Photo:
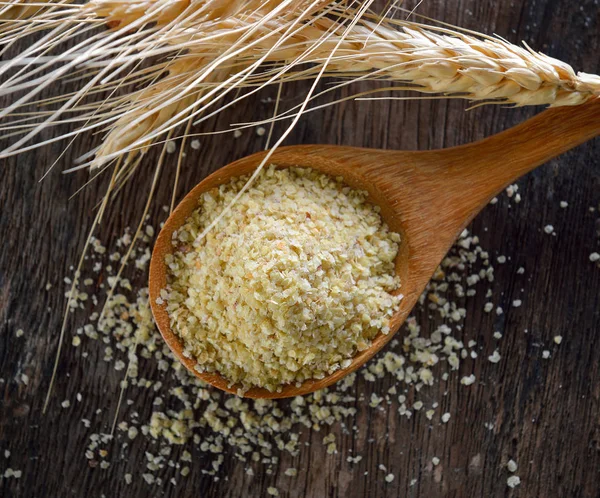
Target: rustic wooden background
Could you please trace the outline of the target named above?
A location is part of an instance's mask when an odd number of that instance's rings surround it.
[[[503,330],[501,362],[496,366],[483,359],[477,363],[477,377],[485,382],[466,389],[456,381],[432,389],[452,418],[446,427],[429,428],[423,417],[400,420],[395,409],[380,412],[360,409],[354,423],[361,428],[359,439],[337,431],[339,453],[329,457],[320,443],[323,433],[311,435],[314,444],[288,463],[299,468],[299,477],[244,475],[244,465],[228,457],[219,482],[194,471],[175,487],[151,488],[137,476],[129,487],[123,481],[124,468],[116,463],[107,470],[89,468],[84,453],[90,431],[79,421],[99,408],[106,409],[93,422],[105,431],[115,407],[119,374],[99,360],[83,364],[67,342],[60,365],[61,376],[47,414],[40,413],[51,372],[65,299],[61,282],[79,256],[104,182],[94,183],[74,199],[67,200],[88,177],[86,173],[63,175],[56,172],[38,184],[41,175],[62,149],[58,144],[1,162],[0,195],[0,378],[0,474],[8,467],[23,470],[22,479],[0,479],[0,497],[119,496],[266,496],[267,486],[277,486],[283,496],[338,497],[380,496],[399,497],[600,497],[600,271],[587,258],[600,248],[600,142],[595,140],[543,166],[519,182],[523,201],[517,206],[503,195],[497,205],[486,208],[472,225],[485,248],[508,257],[508,264],[496,266],[495,292],[507,313],[500,318],[483,313],[484,294],[474,297],[466,322],[465,337],[475,337],[489,354],[495,347],[492,331]],[[506,109],[496,106],[466,112],[464,101],[351,102],[305,116],[286,143],[327,143],[396,149],[431,149],[470,142],[509,127],[532,115],[537,109]],[[420,13],[487,33],[496,33],[514,42],[524,41],[589,73],[600,73],[600,14],[597,0],[425,0]],[[189,150],[179,189],[180,196],[215,168],[262,148],[265,140],[248,131],[240,138],[202,138],[200,151]],[[151,175],[144,167],[118,197],[100,234],[107,241],[138,221]],[[267,116],[273,111],[265,93],[262,101],[246,102],[204,126],[206,130],[221,128],[231,122]],[[159,206],[168,203],[175,155],[169,157],[152,214],[154,221],[161,217]],[[512,491],[506,486],[507,471],[502,467],[510,457],[518,461],[521,486]],[[94,144],[95,137],[80,140],[60,164],[65,167]],[[141,472],[146,439],[137,438],[128,461],[138,459]],[[59,401],[72,398],[81,391],[86,401],[64,411]],[[358,465],[346,463],[349,447],[365,457]],[[291,98],[306,89],[305,83],[284,90],[284,98]],[[382,462],[396,478],[387,485],[378,467]],[[542,229],[549,223],[555,227],[557,237],[547,236]],[[561,347],[550,347],[557,333],[565,337]],[[385,380],[364,387],[382,392]],[[511,309],[512,299],[523,296],[523,306]],[[434,455],[442,460],[435,472],[429,463]],[[552,359],[541,359],[542,348],[552,349]],[[27,387],[17,380],[23,372],[31,378]],[[515,274],[519,265],[528,269],[524,277]],[[56,284],[50,292],[43,291],[47,281]],[[22,338],[14,337],[20,327],[26,332]],[[568,209],[558,207],[561,200],[569,201]],[[489,421],[495,423],[493,431],[483,427]],[[11,451],[10,459],[3,458],[5,448]]]

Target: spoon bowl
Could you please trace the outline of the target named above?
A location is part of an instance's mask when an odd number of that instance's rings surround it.
[[[309,380],[299,385],[284,385],[278,393],[261,388],[252,388],[243,395],[252,398],[281,398],[307,394],[330,385],[362,366],[388,343],[411,311],[437,267],[457,237],[479,211],[499,192],[522,175],[565,151],[600,134],[600,99],[595,99],[581,107],[550,109],[511,129],[473,144],[432,151],[390,151],[338,146],[310,145],[282,147],[271,153],[269,162],[280,167],[308,167],[332,176],[341,176],[350,187],[369,192],[369,201],[381,208],[381,216],[390,229],[401,234],[400,250],[396,259],[395,270],[401,281],[400,293],[404,296],[397,311],[391,319],[389,335],[377,334],[369,348],[354,356],[350,365],[320,379]],[[218,388],[231,393],[237,393],[237,388],[217,373],[201,373],[195,370],[196,360],[184,356],[182,342],[171,328],[165,303],[156,302],[167,283],[165,256],[173,251],[172,236],[198,206],[198,200],[201,194],[228,181],[232,178],[250,174],[262,163],[269,152],[261,152],[243,158],[218,170],[206,178],[187,194],[165,223],[155,243],[150,268],[149,291],[152,311],[162,336],[178,359],[196,376]]]

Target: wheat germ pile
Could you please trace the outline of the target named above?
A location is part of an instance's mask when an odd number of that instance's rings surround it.
[[[286,384],[324,376],[348,365],[357,352],[366,349],[378,332],[389,333],[389,319],[400,304],[401,295],[394,293],[401,285],[393,270],[400,237],[383,223],[377,207],[367,202],[367,193],[351,189],[338,178],[333,178],[306,168],[278,169],[272,166],[262,172],[234,206],[204,238],[198,236],[230,203],[249,178],[241,177],[203,194],[196,210],[173,236],[173,254],[167,256],[168,284],[159,301],[166,300],[172,329],[182,339],[185,355],[198,361],[196,369],[202,372],[217,372],[239,387],[240,394],[254,385],[276,391]]]

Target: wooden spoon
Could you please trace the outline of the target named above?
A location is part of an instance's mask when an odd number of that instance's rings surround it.
[[[297,166],[310,167],[333,176],[342,176],[349,185],[369,192],[371,201],[381,207],[382,217],[391,229],[400,233],[402,238],[400,251],[396,261],[396,271],[401,280],[401,292],[404,296],[400,308],[391,321],[392,334],[379,334],[368,349],[357,354],[349,367],[318,380],[305,381],[300,387],[285,385],[279,393],[260,388],[249,389],[244,395],[253,398],[280,398],[306,394],[331,385],[360,367],[372,357],[389,341],[407,317],[437,267],[457,237],[480,210],[497,194],[521,176],[552,158],[600,134],[600,99],[596,99],[578,108],[566,107],[550,109],[509,130],[472,144],[432,151],[391,151],[327,145],[307,145],[283,147],[275,151],[269,162],[282,167]],[[198,373],[194,368],[195,360],[183,357],[181,340],[171,329],[165,305],[156,302],[161,290],[166,287],[165,255],[173,251],[171,241],[173,233],[197,207],[200,194],[235,177],[250,174],[267,154],[260,152],[234,162],[213,173],[196,186],[180,203],[162,228],[155,245],[150,266],[149,291],[152,310],[161,334],[173,352],[188,369],[203,380],[223,390],[233,393],[237,390],[218,374]]]

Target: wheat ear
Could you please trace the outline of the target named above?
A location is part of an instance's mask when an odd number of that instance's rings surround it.
[[[95,0],[84,6],[77,21],[104,18],[113,26],[112,34],[94,39],[85,49],[71,49],[50,60],[42,58],[31,52],[12,65],[25,65],[28,71],[20,71],[20,76],[0,84],[0,93],[10,94],[29,89],[29,93],[1,112],[0,117],[14,115],[20,107],[27,104],[41,89],[31,77],[43,68],[59,65],[45,80],[45,84],[70,73],[78,67],[96,68],[97,72],[93,79],[95,86],[101,85],[104,90],[112,90],[118,85],[126,87],[129,93],[125,98],[102,103],[93,113],[103,119],[87,120],[86,126],[77,132],[105,129],[110,130],[97,152],[95,164],[99,165],[119,155],[134,155],[153,139],[151,135],[159,130],[165,133],[186,120],[188,111],[208,93],[208,105],[199,109],[198,114],[235,88],[243,74],[244,67],[256,70],[260,57],[252,61],[247,55],[262,37],[275,39],[290,27],[308,20],[328,2],[324,0],[278,0],[236,2],[213,0],[193,3],[181,0],[173,2],[156,1],[131,4],[124,2],[106,2]],[[0,154],[4,156],[28,150],[38,145],[26,146],[43,128],[60,123],[59,118],[64,113],[83,108],[90,109],[90,104],[82,105],[82,101],[93,93],[91,87],[86,85],[55,113],[43,116],[42,122],[21,127],[18,132],[25,135]],[[148,60],[155,60],[158,55],[171,59],[131,73],[125,85],[117,77]],[[151,83],[138,90],[133,90],[130,83],[141,75]],[[173,116],[182,118],[171,124]],[[271,22],[269,29],[265,29],[265,22]],[[138,30],[133,36],[133,27]]]
[[[600,95],[600,77],[575,71],[568,64],[525,47],[516,46],[498,38],[474,35],[454,30],[405,21],[376,21],[365,20],[356,24],[330,60],[325,73],[328,77],[343,76],[355,79],[377,78],[397,83],[393,90],[409,90],[448,97],[456,97],[482,103],[503,103],[516,106],[534,105],[565,106],[579,105]],[[322,64],[330,55],[333,47],[339,42],[340,23],[327,17],[321,17],[303,26],[282,45],[274,49],[267,38],[255,46],[255,54],[274,64],[268,73],[255,73],[244,82],[245,87],[259,86],[273,74],[277,76],[274,80],[287,81],[301,78],[310,79],[322,69]],[[177,108],[180,120],[187,116],[185,110],[192,107],[193,99],[186,98],[179,101]],[[192,46],[185,59],[193,72],[191,61],[203,59]],[[185,69],[177,71],[178,78],[184,80],[194,76]],[[311,68],[297,73],[292,69],[306,65]],[[127,150],[126,139],[120,142],[121,150]],[[313,40],[327,39],[317,47]],[[162,121],[167,122],[168,111],[163,113]],[[268,22],[263,24],[266,29],[271,28]]]
[[[242,2],[211,0],[200,2],[155,0],[135,2],[93,0],[82,8],[73,22],[105,20],[113,29],[104,36],[95,35],[90,46],[67,50],[54,59],[41,57],[43,45],[18,62],[28,68],[0,85],[0,92],[8,94],[31,88],[31,92],[0,113],[5,116],[13,114],[40,90],[37,80],[28,78],[43,69],[58,64],[47,81],[61,77],[78,68],[93,68],[96,72],[91,81],[53,113],[45,114],[41,123],[20,125],[16,132],[27,135],[0,153],[2,158],[39,145],[24,146],[41,130],[56,123],[64,112],[84,110],[85,126],[71,135],[92,130],[108,130],[103,143],[96,151],[96,160],[81,163],[78,167],[101,165],[121,156],[131,158],[194,116],[197,123],[231,104],[221,102],[236,88],[250,89],[234,102],[253,94],[263,86],[299,79],[312,79],[318,74],[347,78],[341,85],[363,79],[381,79],[394,82],[394,90],[409,90],[446,97],[462,98],[481,103],[504,103],[517,106],[542,104],[552,106],[578,105],[600,94],[600,77],[584,73],[577,73],[566,63],[495,37],[408,21],[395,21],[364,13],[364,4],[316,0],[249,0]],[[125,97],[83,104],[84,99],[93,97],[93,85],[112,91],[122,86],[128,93]],[[140,68],[144,60],[164,59],[149,68]],[[132,90],[134,81],[144,81],[142,89]],[[35,17],[49,16],[47,12],[36,12]],[[287,109],[280,117],[284,118],[294,111]],[[352,29],[346,33],[346,27],[351,21]],[[329,61],[322,74],[324,61]]]
[[[384,22],[365,21],[355,28],[330,64],[330,73],[364,74],[404,84],[403,88],[428,93],[462,97],[474,101],[499,101],[517,106],[534,105],[563,106],[579,105],[600,95],[600,77],[582,72],[576,73],[571,66],[559,60],[535,51],[527,46],[520,47],[499,38],[480,35],[476,36],[447,28],[431,26],[413,22],[388,20]],[[327,22],[320,21],[312,27],[331,30]],[[327,43],[333,43],[336,38],[330,38]]]

